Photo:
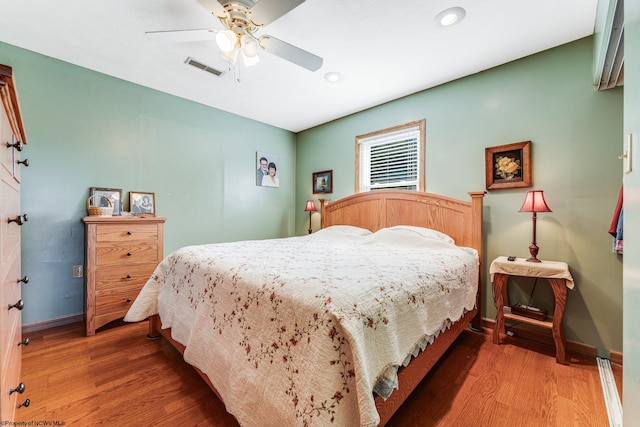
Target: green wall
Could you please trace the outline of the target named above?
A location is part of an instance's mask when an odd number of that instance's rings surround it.
[[[426,118],[426,191],[466,199],[468,191],[485,189],[484,151],[488,147],[528,140],[532,140],[533,187],[542,190],[553,212],[538,215],[537,241],[540,247],[539,259],[564,260],[569,264],[577,286],[569,293],[564,322],[566,338],[596,346],[599,354],[608,356],[608,350],[622,350],[622,257],[612,253],[612,238],[607,233],[622,181],[619,156],[622,133],[623,92],[621,88],[598,93],[593,89],[593,37],[584,39],[370,109],[303,132],[298,133],[296,206],[302,206],[304,200],[314,198],[311,189],[311,175],[313,171],[333,169],[334,192],[327,197],[334,200],[354,192],[355,136],[415,120]],[[484,221],[486,247],[484,264],[487,271],[491,260],[500,255],[528,256],[532,224],[531,215],[517,212],[521,206],[527,189],[493,190],[485,197]],[[553,296],[547,285],[541,283],[535,290],[533,305],[553,310]],[[496,313],[489,278],[485,273],[483,315],[493,319]],[[515,294],[527,299],[533,283],[520,279]],[[298,214],[295,228],[299,233],[308,226],[308,216]],[[314,230],[319,227],[319,214],[313,216]]]
[[[23,250],[22,270],[31,280],[23,289],[25,324],[78,314],[84,311],[84,279],[72,279],[72,266],[84,263],[84,229],[80,219],[86,215],[86,200],[91,186],[123,189],[124,200],[128,201],[128,190],[155,192],[158,214],[168,218],[165,228],[165,254],[181,246],[200,243],[290,236],[294,233],[295,137],[293,133],[113,78],[5,44],[0,43],[0,63],[13,67],[28,143],[22,156],[29,159],[30,166],[22,172],[22,211],[29,214],[29,221],[22,229]],[[255,186],[256,150],[279,155],[280,188],[264,188]]]

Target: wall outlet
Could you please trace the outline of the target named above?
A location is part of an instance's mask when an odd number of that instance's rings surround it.
[[[83,265],[74,265],[73,268],[73,278],[79,278],[83,277]]]

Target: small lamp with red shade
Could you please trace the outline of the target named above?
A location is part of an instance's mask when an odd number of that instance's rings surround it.
[[[532,244],[529,246],[530,256],[526,261],[531,262],[541,262],[537,257],[539,249],[536,242],[536,228],[537,212],[552,212],[545,200],[544,195],[542,190],[533,190],[527,192],[524,203],[518,212],[532,212],[533,231],[532,240]]]
[[[307,200],[305,210],[303,211],[308,212],[309,212],[309,226],[308,233],[311,234],[312,232],[312,226],[311,217],[312,213],[317,211],[315,203],[313,200]]]

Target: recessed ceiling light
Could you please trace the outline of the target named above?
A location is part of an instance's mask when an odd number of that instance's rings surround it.
[[[329,72],[324,75],[324,79],[329,82],[333,83],[338,82],[342,80],[342,74],[338,72]]]
[[[437,23],[441,26],[445,27],[453,25],[458,23],[463,20],[466,14],[465,8],[458,7],[452,7],[442,11],[437,15],[435,19]]]

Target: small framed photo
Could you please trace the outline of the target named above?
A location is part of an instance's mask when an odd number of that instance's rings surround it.
[[[531,159],[531,141],[524,141],[510,144],[486,148],[485,153],[486,181],[486,190],[532,187]]]
[[[92,187],[91,187],[90,188],[90,197],[91,199],[90,204],[93,206],[109,207],[109,203],[104,199],[106,198],[110,200],[112,204],[113,208],[112,216],[119,216],[122,210],[122,189]]]
[[[326,170],[328,171],[314,172],[312,176],[313,194],[324,193],[332,193],[333,182],[332,175],[332,170]]]
[[[131,213],[138,216],[155,216],[156,212],[155,193],[151,192],[141,192],[129,191],[129,204]]]

